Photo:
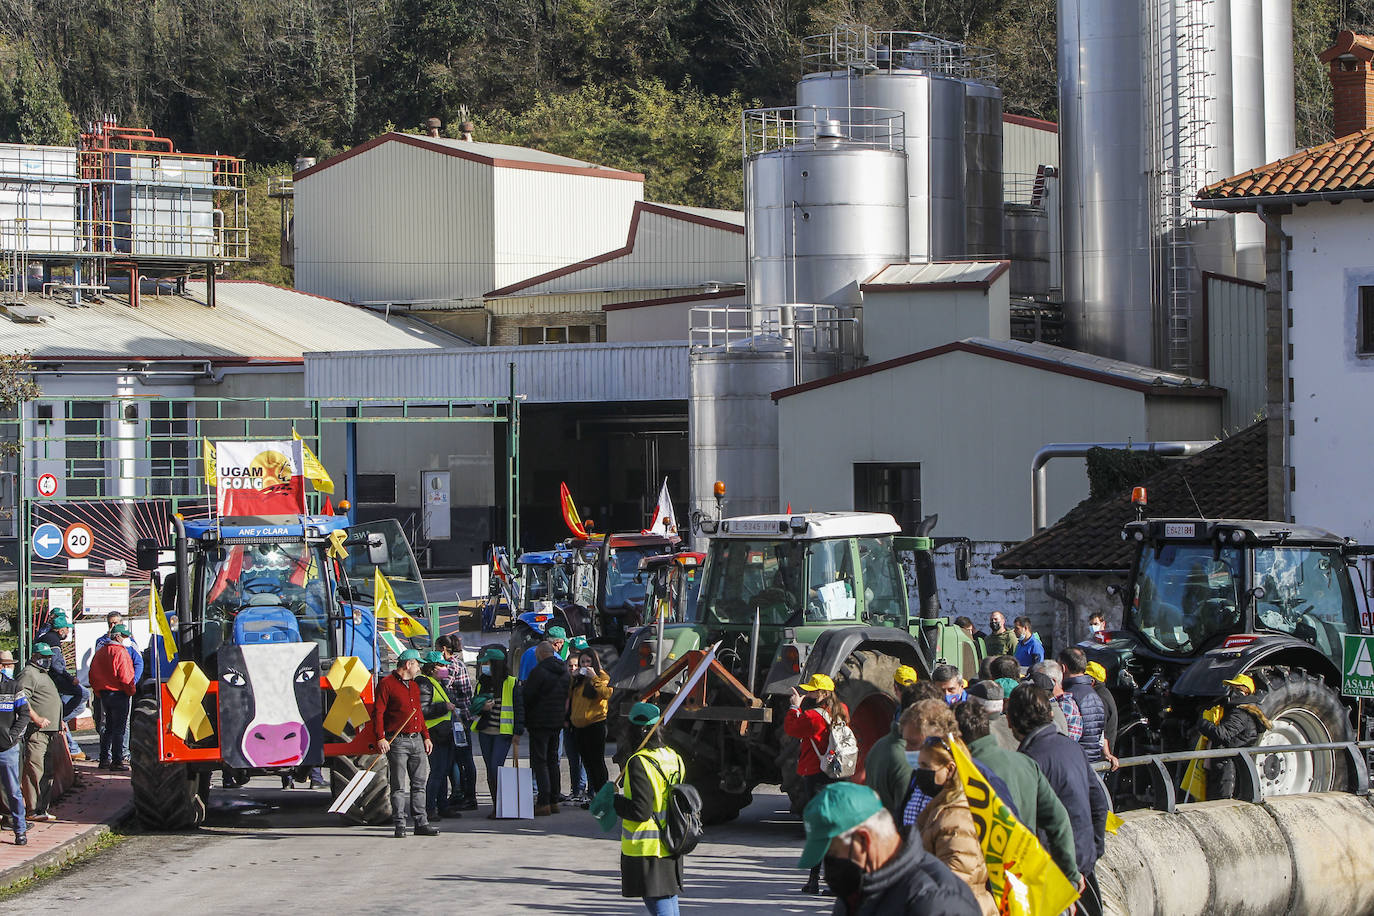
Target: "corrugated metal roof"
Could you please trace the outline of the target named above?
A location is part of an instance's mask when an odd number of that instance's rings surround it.
[[[743,211],[654,203],[654,206],[667,210],[671,210],[692,216],[724,222],[743,227],[745,223],[745,217]]]
[[[380,397],[505,397],[509,392],[510,363],[516,363],[516,389],[530,403],[555,403],[669,400],[688,399],[688,344],[684,341],[639,343],[613,343],[475,348],[403,352],[310,353],[305,356],[305,388],[307,396]]]
[[[953,286],[985,287],[1008,270],[1009,261],[966,261],[890,264],[862,283],[861,288],[865,290],[877,287],[923,287],[946,288]]]
[[[561,165],[586,168],[607,168],[598,164],[535,149],[511,145],[474,141],[463,141],[454,139],[422,137],[426,143],[500,160],[510,160],[550,165]]]
[[[100,302],[87,302],[75,307],[29,293],[22,312],[35,306],[54,315],[41,323],[18,323],[0,318],[0,348],[7,352],[29,352],[34,358],[221,359],[300,359],[306,351],[350,349],[364,342],[379,349],[459,346],[459,338],[397,316],[390,320],[358,307],[262,283],[221,281],[216,288],[216,308],[205,306],[205,283],[189,283],[187,296],[142,294],[139,308],[130,308],[125,296],[107,296]]]
[[[969,338],[968,342],[979,346],[1049,363],[1091,371],[1145,384],[1184,387],[1206,386],[1206,381],[1174,373],[1039,342],[1006,341],[983,338]]]

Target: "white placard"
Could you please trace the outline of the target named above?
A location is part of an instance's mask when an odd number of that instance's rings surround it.
[[[75,609],[75,614],[73,606],[74,589],[70,587],[49,587],[48,592],[48,607],[51,614],[65,613],[70,619],[79,615],[80,609]]]
[[[96,640],[109,632],[105,618],[96,619],[80,620],[75,622],[74,627],[77,673],[78,679],[82,684],[89,686],[88,671]],[[131,630],[132,644],[141,651],[148,646],[150,638],[151,624],[145,615],[132,618],[126,616],[122,623]]]
[[[481,598],[487,596],[490,580],[490,565],[472,565],[471,570],[471,588],[470,595],[474,598]]]
[[[130,583],[128,578],[116,578],[106,579],[88,578],[83,581],[83,615],[90,617],[103,617],[112,611],[128,616]]]
[[[67,569],[70,571],[89,571],[89,558],[68,558],[67,563]]]

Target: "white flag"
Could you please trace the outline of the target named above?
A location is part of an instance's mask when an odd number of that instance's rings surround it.
[[[678,537],[678,525],[669,493],[667,478],[665,477],[651,522],[646,530],[650,533],[663,535],[674,538]]]

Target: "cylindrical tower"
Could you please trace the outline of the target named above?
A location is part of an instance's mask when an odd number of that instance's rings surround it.
[[[903,120],[900,112],[867,108],[800,107],[746,111],[744,117],[746,244],[749,267],[748,297],[751,304],[768,305],[803,303],[853,306],[862,303],[858,284],[888,263],[907,261],[906,158],[903,149]]]
[[[1261,0],[1230,0],[1233,91],[1232,111],[1234,146],[1233,175],[1267,163],[1265,132],[1265,74]],[[1264,276],[1265,227],[1258,217],[1248,214],[1238,214],[1235,219],[1237,274],[1246,279],[1261,281]]]
[[[1154,323],[1152,319],[1150,242],[1142,112],[1145,104],[1142,67],[1141,10],[1136,4],[1098,0],[1060,0],[1058,7],[1059,82],[1064,274],[1067,328],[1072,346],[1103,356],[1149,365],[1153,364]]]
[[[1002,90],[991,83],[968,80],[965,84],[965,136],[966,254],[968,258],[1005,257],[1008,250],[1004,239],[1002,163]]]
[[[1292,0],[1262,0],[1262,18],[1264,69],[1263,93],[1264,101],[1264,128],[1265,162],[1272,162],[1294,152],[1295,138],[1295,113]]]

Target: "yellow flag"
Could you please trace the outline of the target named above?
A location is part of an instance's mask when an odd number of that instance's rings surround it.
[[[165,659],[170,660],[175,657],[177,650],[176,645],[165,610],[161,603],[156,583],[150,581],[150,594],[148,610],[150,621],[152,625],[160,635],[163,643],[163,651]]]
[[[426,634],[427,630],[413,618],[400,606],[388,581],[377,567],[374,579],[374,615],[377,620],[387,621],[386,630],[393,630],[398,621],[403,636],[412,637]]]
[[[314,454],[305,443],[303,439],[293,428],[292,432],[293,438],[302,443],[304,477],[313,482],[315,489],[322,492],[334,494],[334,485],[327,471]]]
[[[1205,801],[1207,797],[1206,788],[1206,778],[1203,761],[1195,759],[1189,762],[1181,782],[1181,788],[1185,794],[1185,800],[1190,797],[1198,801]],[[1204,711],[1203,716],[1206,720],[1214,724],[1219,723],[1222,713],[1222,707],[1218,705]],[[1210,743],[1206,737],[1199,737],[1195,750],[1204,750],[1208,748]]]
[[[203,444],[202,455],[204,470],[204,478],[207,487],[217,487],[216,455],[215,446],[207,438],[202,440]]]
[[[962,743],[951,737],[949,743],[983,849],[994,899],[1004,900],[1008,916],[1053,916],[1063,911],[1078,898],[1078,893],[1041,845],[1033,832],[1020,822],[983,777]]]

